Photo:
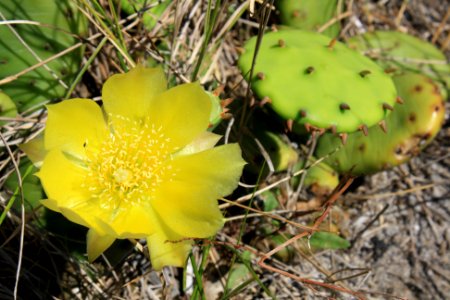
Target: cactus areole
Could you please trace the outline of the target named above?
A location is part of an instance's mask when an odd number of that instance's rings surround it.
[[[338,11],[342,11],[342,2],[337,0],[279,0],[275,2],[280,14],[281,23],[298,29],[312,30],[315,31],[328,22],[337,16]],[[339,22],[335,22],[330,26],[328,27],[322,32],[329,37],[334,37],[338,36],[341,27]]]
[[[307,128],[328,129],[334,132],[342,133],[353,132],[359,129],[374,125],[386,116],[396,100],[396,89],[390,77],[377,65],[369,59],[328,37],[316,33],[298,30],[284,30],[265,34],[260,46],[252,78],[246,78],[252,83],[252,88],[260,98],[269,97],[273,108],[282,118],[293,120],[298,124],[302,124]],[[256,36],[245,45],[245,51],[239,61],[239,66],[245,76],[249,76],[255,51]]]

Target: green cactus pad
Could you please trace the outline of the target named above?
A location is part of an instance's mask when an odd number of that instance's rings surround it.
[[[220,98],[213,93],[209,92],[207,92],[211,102],[211,111],[209,120],[210,124],[209,130],[211,131],[222,121],[222,117],[223,109],[221,105],[221,101]]]
[[[338,0],[276,0],[276,5],[280,12],[281,23],[298,29],[313,30],[315,31],[337,15],[338,7]],[[322,33],[330,37],[337,37],[340,30],[340,22],[335,22]]]
[[[4,93],[0,92],[0,117],[14,117],[18,114],[17,109],[15,103],[11,100],[9,96]],[[4,125],[8,121],[0,120],[0,125]]]
[[[294,165],[297,160],[298,156],[297,152],[282,139],[280,135],[267,131],[255,131],[252,137],[246,137],[242,142],[242,147],[244,150],[243,157],[249,164],[245,166],[247,170],[255,174],[259,174],[261,172],[261,168],[264,164],[265,159],[255,139],[256,138],[269,156],[273,165],[275,172],[284,171],[288,169],[288,167]],[[269,169],[266,164],[263,171],[263,176],[267,175]]]
[[[24,201],[25,207],[27,212],[31,212],[41,205],[39,201],[45,198],[45,194],[39,179],[37,176],[32,175],[39,170],[27,159],[23,159],[20,163],[19,170],[22,177],[22,182],[19,184],[17,172],[11,173],[7,178],[5,182],[5,187],[9,192],[13,193],[21,188],[18,186],[22,186],[23,190]],[[16,198],[14,202],[13,206],[17,211],[21,211],[20,205],[21,201]],[[39,221],[44,221],[43,219],[39,219]]]
[[[338,174],[330,166],[323,162],[321,162],[314,166],[309,169],[305,178],[305,183],[304,181],[305,186],[311,188],[315,194],[328,194],[332,192],[336,188],[339,182]]]
[[[410,35],[404,33],[393,31],[375,31],[377,32],[368,33],[350,38],[347,42],[350,47],[364,52],[369,56],[373,58],[385,69],[400,70],[407,70],[417,72],[422,72],[434,80],[438,80],[444,83],[450,89],[450,66],[444,54],[432,44]]]
[[[395,76],[394,81],[400,95],[405,103],[396,105],[394,111],[386,118],[387,134],[378,126],[369,128],[367,137],[360,132],[356,132],[349,135],[345,146],[327,159],[328,163],[340,173],[349,173],[353,175],[369,174],[398,165],[405,162],[415,155],[419,153],[421,149],[430,143],[441,127],[445,113],[443,98],[437,86],[428,78],[420,74],[411,73]],[[315,154],[320,158],[330,153],[341,145],[340,139],[326,133],[320,140]]]
[[[309,168],[306,175],[304,183],[304,187],[309,188],[317,195],[327,195],[331,193],[336,187],[339,183],[338,175],[336,171],[328,165],[323,161]],[[300,160],[293,168],[292,173],[294,173],[300,170],[304,167],[304,160]],[[291,183],[294,188],[297,187],[300,180],[300,176],[296,176],[291,179]],[[317,158],[311,157],[308,164],[311,164],[315,162]]]
[[[71,33],[79,34],[86,26],[85,21],[81,13],[71,9],[70,1],[64,0],[1,0],[0,5],[0,11],[7,20],[28,20],[40,22],[44,25],[16,24],[13,28],[21,38],[42,61],[72,46],[76,42]],[[81,49],[77,49],[46,64],[52,71],[47,70],[41,66],[1,86],[0,88],[11,97],[18,107],[19,111],[23,111],[33,106],[65,95],[67,89],[57,81],[55,76],[65,82],[69,87],[72,76],[78,71],[81,60]],[[16,36],[7,25],[1,25],[0,30],[0,78],[4,79],[37,64],[39,62]]]
[[[273,109],[283,118],[295,120],[298,124],[309,125],[323,129],[330,129],[337,132],[353,132],[364,126],[372,126],[381,120],[389,113],[386,108],[394,105],[396,98],[396,90],[391,78],[377,65],[368,58],[325,36],[316,33],[298,30],[283,30],[264,35],[257,57],[253,75],[251,79],[253,89],[260,98],[267,97],[271,99]],[[247,78],[251,68],[256,42],[256,36],[245,45],[245,51],[239,61],[239,67]]]

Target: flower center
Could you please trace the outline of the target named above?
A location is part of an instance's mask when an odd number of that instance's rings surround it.
[[[161,182],[168,180],[173,176],[170,151],[168,146],[169,138],[165,136],[161,129],[149,124],[149,122],[139,122],[126,119],[114,120],[114,127],[109,137],[105,139],[97,149],[89,149],[89,145],[86,146],[88,174],[85,181],[85,186],[92,194],[93,200],[97,200],[102,208],[109,209],[116,209],[124,205],[148,204],[154,192]]]
[[[119,170],[114,171],[113,176],[115,180],[118,184],[126,185],[129,184],[132,178],[132,174],[131,173],[129,170],[122,168],[117,169]]]

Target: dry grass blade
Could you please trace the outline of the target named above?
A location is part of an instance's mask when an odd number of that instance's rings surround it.
[[[18,295],[19,281],[22,270],[21,267],[22,267],[23,251],[25,231],[25,214],[24,197],[22,180],[22,176],[19,169],[19,166],[14,155],[6,141],[0,132],[0,138],[4,144],[10,157],[17,175],[19,192],[20,193],[21,209],[21,217],[20,238],[20,242],[18,256],[17,269],[15,278],[15,282],[13,294],[14,300],[18,299]]]
[[[322,287],[348,294],[352,295],[360,299],[364,299],[361,293],[350,290],[336,285],[320,282],[314,280],[303,278],[283,270],[276,268],[264,262],[271,257],[276,253],[285,248],[299,239],[307,236],[311,234],[311,232],[306,231],[299,234],[288,240],[275,248],[264,255],[258,262],[261,267],[288,277],[303,283]],[[345,181],[345,183],[337,187],[328,200],[325,205],[326,207],[324,211],[318,219],[314,222],[313,229],[317,230],[319,226],[324,220],[328,215],[332,206],[342,194],[350,185],[354,180],[351,178]]]

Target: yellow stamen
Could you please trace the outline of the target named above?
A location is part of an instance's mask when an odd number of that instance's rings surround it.
[[[170,150],[167,145],[170,139],[165,136],[161,128],[156,127],[147,120],[140,122],[115,118],[110,136],[100,145],[99,149],[90,149],[86,146],[87,156],[88,175],[85,181],[86,187],[91,191],[94,200],[99,201],[100,206],[106,209],[116,209],[123,205],[130,205],[141,204],[141,201],[150,201],[157,186],[162,182],[171,178],[173,173],[170,163],[171,159]]]

